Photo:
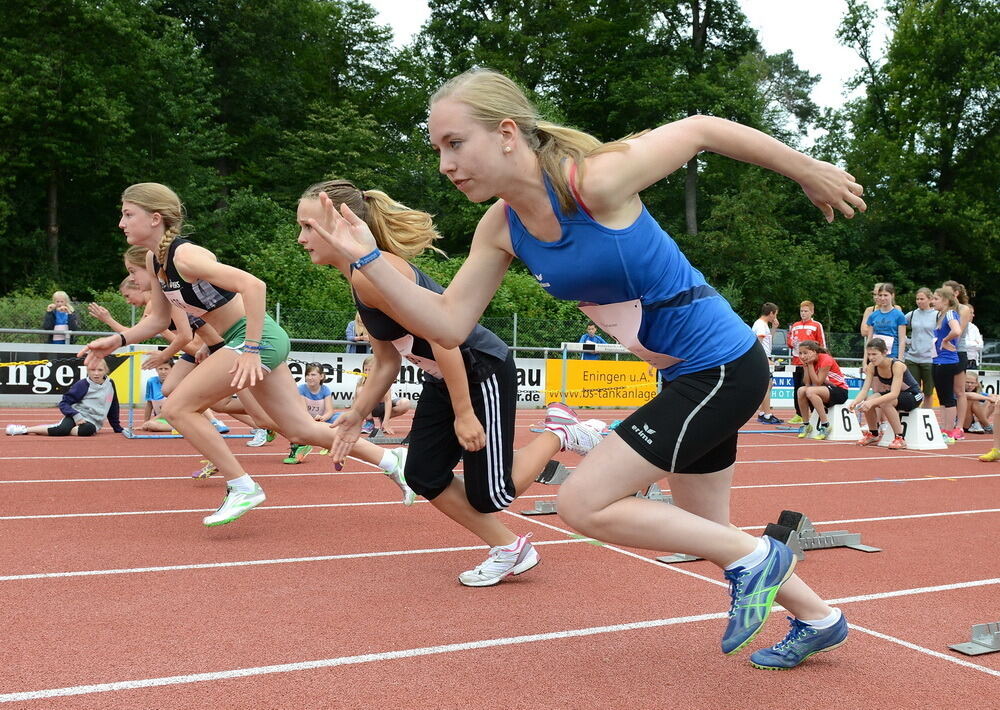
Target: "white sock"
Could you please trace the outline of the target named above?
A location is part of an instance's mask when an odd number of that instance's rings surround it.
[[[567,441],[566,440],[566,434],[564,430],[560,427],[546,426],[546,431],[550,432],[557,436],[560,442],[560,448],[565,450]]]
[[[820,629],[831,627],[839,621],[842,615],[841,610],[837,608],[833,608],[832,612],[827,616],[817,620],[799,620],[807,624],[812,627]]]
[[[379,467],[387,473],[392,473],[398,466],[399,462],[397,457],[390,450],[385,450],[385,451],[379,464]]]
[[[765,413],[762,411],[758,411],[758,415],[756,416],[760,417],[765,416]]]
[[[749,554],[741,558],[726,566],[725,570],[731,570],[737,567],[751,567],[761,563],[766,557],[770,549],[770,544],[766,536],[762,536],[758,541],[756,548]]]
[[[242,493],[252,493],[255,489],[256,485],[252,478],[247,474],[244,475],[235,479],[228,481],[227,484],[230,488]]]

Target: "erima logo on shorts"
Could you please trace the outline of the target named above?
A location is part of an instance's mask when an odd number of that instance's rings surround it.
[[[631,425],[631,429],[644,441],[648,444],[652,445],[653,443],[651,436],[657,432],[645,423],[642,426],[642,430],[635,424]]]
[[[536,279],[542,287],[550,287],[550,283],[544,281],[544,277],[543,274],[533,274]]]

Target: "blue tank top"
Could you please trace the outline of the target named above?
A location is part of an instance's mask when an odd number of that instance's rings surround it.
[[[665,380],[729,363],[747,352],[755,343],[757,338],[726,301],[687,260],[671,237],[655,221],[644,206],[635,223],[623,229],[612,229],[599,224],[581,208],[571,215],[564,214],[547,174],[543,176],[552,208],[562,228],[561,240],[545,243],[529,233],[513,209],[505,207],[514,253],[527,265],[543,289],[558,299],[579,301],[579,307],[600,329],[612,335],[620,344],[661,371]]]

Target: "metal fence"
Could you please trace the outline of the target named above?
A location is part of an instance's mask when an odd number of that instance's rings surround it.
[[[480,323],[510,345],[519,348],[540,348],[558,353],[561,342],[576,342],[584,332],[588,319],[581,313],[578,319],[562,321],[520,317],[516,312],[508,316],[483,318]],[[297,339],[344,340],[347,323],[354,317],[354,312],[284,308],[277,302],[268,311],[291,337]],[[0,329],[37,329],[41,327],[48,303],[47,299],[0,299]],[[863,354],[863,337],[857,333],[827,333],[827,347],[834,356],[847,364],[858,363]],[[142,315],[122,301],[100,302],[121,323],[131,325]],[[107,326],[87,313],[87,304],[77,304],[76,311],[80,320],[80,330],[108,332]],[[982,363],[993,367],[1000,366],[1000,339],[985,340]],[[7,332],[0,339],[9,342],[36,343],[49,341],[47,335]],[[776,333],[773,346],[773,356],[781,361],[789,359],[785,329],[779,329]],[[344,345],[314,345],[309,348],[319,351],[342,352]],[[619,355],[603,354],[602,359],[619,359]],[[76,336],[76,341],[85,341],[92,336]]]

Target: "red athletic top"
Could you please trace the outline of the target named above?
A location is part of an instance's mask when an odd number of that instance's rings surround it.
[[[825,367],[829,368],[825,384],[845,389],[849,389],[846,380],[838,364],[833,357],[825,353],[819,353],[816,360],[811,366],[817,371]]]
[[[788,337],[789,345],[792,349],[793,358],[792,364],[799,367],[803,364],[798,355],[797,347],[798,343],[809,340],[813,340],[817,342],[820,347],[826,348],[823,326],[817,321],[810,319],[811,320],[799,321],[790,326],[788,333]]]

